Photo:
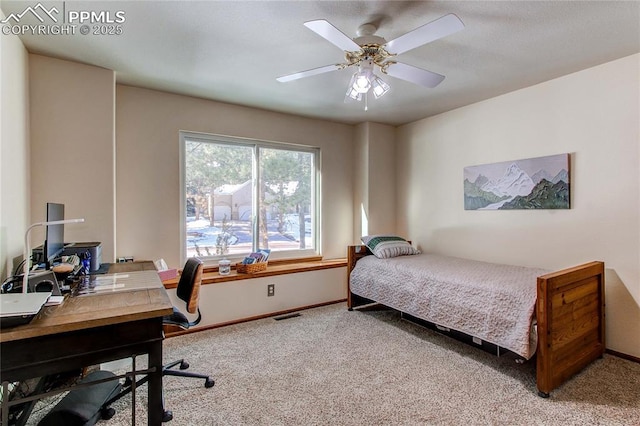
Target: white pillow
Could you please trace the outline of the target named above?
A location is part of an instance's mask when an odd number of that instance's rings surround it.
[[[403,238],[393,235],[372,235],[370,236],[363,236],[361,240],[377,258],[390,258],[405,255],[421,254],[419,250],[415,249]]]

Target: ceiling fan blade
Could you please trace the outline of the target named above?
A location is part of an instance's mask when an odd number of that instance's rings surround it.
[[[430,88],[434,88],[443,81],[445,77],[442,75],[426,70],[402,63],[392,63],[386,70],[386,74],[419,85]]]
[[[395,39],[390,41],[385,45],[385,49],[390,53],[395,54],[400,54],[420,46],[454,33],[463,29],[464,25],[460,19],[454,14],[448,14],[444,16],[426,24]]]
[[[334,64],[299,72],[283,76],[277,78],[277,81],[282,82],[287,82],[298,79],[315,75],[337,70],[341,68],[339,64]]]
[[[305,22],[304,25],[339,48],[344,51],[359,51],[361,47],[350,38],[324,19],[319,20],[316,20]]]

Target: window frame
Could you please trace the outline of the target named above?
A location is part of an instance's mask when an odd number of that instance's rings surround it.
[[[183,263],[187,260],[186,195],[186,142],[193,142],[212,143],[253,148],[252,163],[252,207],[253,211],[252,224],[253,239],[252,244],[252,251],[256,250],[259,243],[258,189],[260,176],[259,171],[260,153],[259,148],[273,149],[303,152],[313,154],[313,164],[314,170],[311,175],[313,190],[310,210],[312,214],[312,235],[313,249],[280,250],[271,253],[270,259],[288,259],[303,258],[313,256],[321,256],[321,168],[321,151],[319,147],[290,143],[269,141],[247,138],[180,130],[179,135],[180,188],[180,255]],[[217,264],[218,260],[225,258],[233,260],[241,260],[242,255],[228,255],[216,255],[199,257],[206,265]]]

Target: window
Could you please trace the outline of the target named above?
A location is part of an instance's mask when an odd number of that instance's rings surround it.
[[[181,132],[182,175],[183,249],[184,257],[219,258],[223,256],[242,257],[259,249],[270,249],[273,257],[299,257],[318,254],[318,236],[319,152],[317,148],[185,132]]]

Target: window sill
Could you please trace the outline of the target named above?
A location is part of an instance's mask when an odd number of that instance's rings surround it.
[[[320,270],[334,268],[347,267],[347,259],[337,259],[323,260],[319,255],[318,257],[290,260],[278,260],[270,261],[266,270],[251,274],[239,274],[235,269],[235,265],[232,266],[231,274],[224,276],[218,274],[217,267],[205,267],[202,280],[202,285],[214,284],[233,281],[280,275]],[[173,289],[177,287],[179,277],[163,282],[166,289]]]

